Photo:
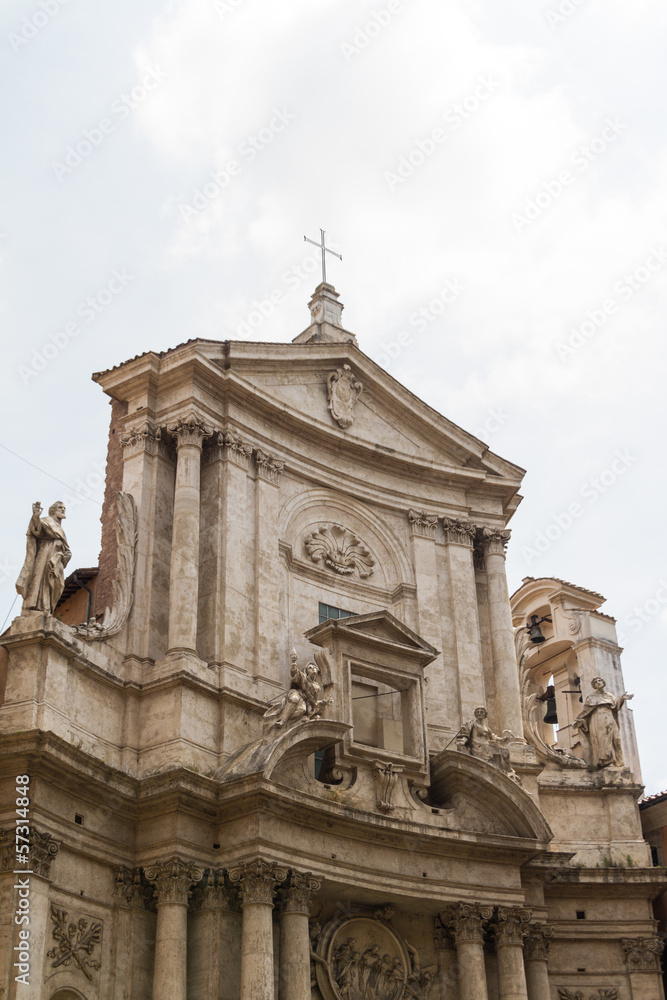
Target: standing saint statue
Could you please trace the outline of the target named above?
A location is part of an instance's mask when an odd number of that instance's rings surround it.
[[[605,690],[606,682],[602,677],[597,676],[590,682],[594,692],[587,697],[583,708],[573,724],[573,729],[582,736],[589,763],[593,766],[601,767],[612,766],[623,766],[623,760],[620,733],[618,722],[618,714],[624,703],[634,697],[626,692],[617,698]]]
[[[28,527],[26,559],[16,584],[17,592],[23,597],[22,614],[31,610],[38,610],[53,614],[64,589],[64,568],[72,557],[62,525],[65,515],[65,507],[62,501],[57,501],[49,507],[48,516],[42,517],[42,507],[38,501],[32,505],[32,516]]]

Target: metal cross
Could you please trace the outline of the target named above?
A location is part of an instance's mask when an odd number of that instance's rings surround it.
[[[304,235],[304,241],[308,242],[316,246],[320,247],[322,254],[322,282],[326,283],[326,261],[325,256],[327,252],[332,254],[337,257],[342,261],[342,256],[329,248],[325,247],[325,231],[320,229],[321,236],[321,240],[319,243],[310,239]]]

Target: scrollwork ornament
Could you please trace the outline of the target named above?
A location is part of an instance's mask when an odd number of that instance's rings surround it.
[[[283,912],[304,914],[309,915],[311,898],[312,894],[320,889],[321,882],[310,873],[302,873],[290,871],[288,884],[281,890],[281,900]]]
[[[532,914],[530,910],[520,907],[504,907],[500,906],[497,910],[496,917],[496,924],[492,927],[497,947],[510,946],[522,946],[525,938],[529,933],[529,922]]]
[[[528,933],[524,941],[524,955],[527,960],[537,960],[548,961],[550,945],[554,932],[552,927],[536,922],[529,926]]]
[[[175,857],[166,862],[157,862],[153,865],[144,869],[145,878],[155,887],[158,905],[162,903],[187,903],[192,893],[192,886],[203,879],[203,870],[194,864],[184,862]]]
[[[657,937],[624,938],[621,943],[624,950],[627,964],[631,971],[640,972],[660,972],[661,966],[660,960],[663,949],[663,941]]]
[[[60,849],[61,844],[54,839],[48,832],[40,832],[33,827],[31,831],[30,840],[30,857],[32,869],[35,873],[49,879],[51,866]]]
[[[327,376],[328,405],[333,419],[344,429],[348,428],[354,421],[354,407],[363,390],[363,385],[353,374],[349,365],[345,363],[342,368],[338,368]]]
[[[254,904],[272,906],[279,884],[287,878],[287,869],[275,863],[259,860],[249,863],[243,862],[229,871],[229,880],[238,885],[242,907]]]
[[[184,446],[195,446],[201,449],[204,438],[213,435],[213,430],[209,427],[194,413],[191,413],[184,417],[180,417],[168,426],[168,431],[176,438],[177,450]]]
[[[480,904],[459,902],[450,906],[447,910],[441,912],[440,916],[444,927],[450,931],[456,943],[467,942],[483,943],[486,930],[489,922],[493,916],[493,907]]]
[[[373,574],[375,561],[366,545],[352,532],[338,524],[323,524],[318,530],[307,535],[303,542],[306,551],[314,563],[322,563],[337,574],[345,576],[353,575],[356,570],[360,578],[365,579]]]

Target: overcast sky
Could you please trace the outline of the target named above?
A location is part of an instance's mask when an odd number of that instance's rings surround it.
[[[112,4],[56,0],[3,0],[0,29],[4,102],[3,208],[0,218],[3,328],[0,568],[0,622],[11,609],[32,500],[67,502],[72,567],[96,565],[109,406],[89,375],[149,349],[164,350],[190,337],[288,342],[308,324],[307,302],[319,276],[304,236],[324,230],[345,260],[331,260],[328,271],[363,350],[423,399],[528,471],[507,560],[511,591],[527,576],[556,575],[607,595],[604,610],[618,619],[648,793],[667,788],[665,649],[667,634],[667,566],[664,524],[665,492],[667,253],[665,4],[657,0],[356,0],[117,0]]]

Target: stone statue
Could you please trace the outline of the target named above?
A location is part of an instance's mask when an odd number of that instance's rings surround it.
[[[474,712],[474,721],[464,724],[456,738],[457,749],[483,760],[497,767],[520,785],[521,781],[511,765],[508,744],[518,740],[510,730],[505,731],[502,737],[493,733],[488,724],[488,713],[485,707],[477,707]]]
[[[403,996],[407,1000],[428,1000],[431,987],[437,968],[437,964],[422,968],[418,951],[406,941],[406,945],[410,958],[411,966]]]
[[[62,522],[65,517],[65,507],[62,501],[56,501],[49,509],[47,517],[42,518],[42,507],[38,501],[32,505],[32,516],[28,527],[26,559],[16,584],[17,591],[23,598],[21,615],[33,609],[53,614],[64,589],[64,569],[71,557],[65,533],[62,527]]]
[[[290,675],[291,685],[290,690],[283,696],[278,704],[270,707],[264,714],[265,726],[272,728],[284,728],[303,720],[320,719],[322,709],[332,700],[320,697],[323,693],[319,666],[314,661],[307,664],[304,671],[297,666],[297,655],[294,649],[290,656],[291,662]]]
[[[618,714],[624,703],[634,697],[626,692],[617,698],[605,691],[606,681],[597,675],[592,681],[593,693],[587,697],[583,708],[573,723],[573,729],[581,735],[590,765],[602,768],[609,766],[623,766],[620,732],[618,722]]]

